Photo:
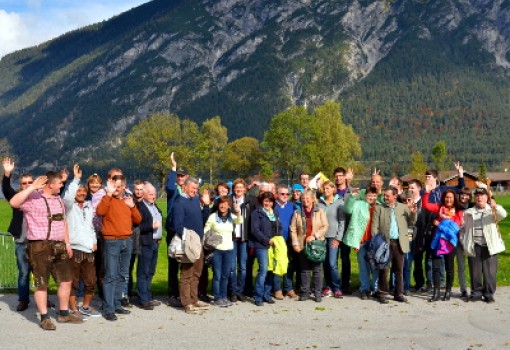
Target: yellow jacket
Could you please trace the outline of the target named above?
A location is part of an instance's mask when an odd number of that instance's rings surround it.
[[[272,271],[276,275],[282,276],[287,273],[288,263],[287,246],[283,236],[273,236],[272,239],[274,244],[268,251],[269,262],[268,267],[268,271]]]

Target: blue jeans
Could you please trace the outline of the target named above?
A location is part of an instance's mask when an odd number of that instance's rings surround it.
[[[340,277],[338,269],[338,263],[339,245],[335,247],[332,246],[333,238],[326,238],[327,244],[326,259],[324,263],[324,273],[326,285],[332,292],[340,291],[341,284]]]
[[[28,260],[26,256],[26,243],[15,243],[15,253],[17,261],[18,273],[18,301],[23,301],[29,303],[30,283],[30,266]]]
[[[158,253],[159,243],[153,240],[150,245],[141,245],[140,248],[141,248],[140,253],[138,256],[137,275],[137,292],[140,304],[146,304],[153,299],[150,290],[151,284],[155,273],[158,257]]]
[[[213,293],[215,301],[227,298],[227,293],[228,281],[232,268],[233,258],[234,254],[234,250],[223,250],[215,249],[212,259],[212,264],[213,276],[212,285]]]
[[[378,283],[379,271],[376,269],[372,269],[372,266],[366,258],[368,250],[369,241],[361,245],[359,250],[357,254],[357,258],[359,269],[359,277],[361,286],[360,287],[360,291],[365,292],[371,292],[369,291],[378,292]]]
[[[403,278],[404,291],[408,291],[410,290],[411,278],[411,269],[413,261],[413,254],[410,252],[404,254]]]
[[[268,274],[268,261],[269,263],[268,254],[268,248],[260,248],[255,250],[255,258],[257,259],[259,267],[255,282],[254,299],[255,302],[260,301],[266,300],[266,301],[271,299],[270,293],[272,285],[272,281],[267,278]]]
[[[110,314],[121,307],[121,301],[129,276],[129,270],[132,248],[132,239],[130,238],[121,240],[113,239],[105,239],[103,248],[105,273],[103,285],[104,304],[103,309],[105,313]]]
[[[232,291],[234,295],[238,295],[243,294],[245,285],[246,277],[246,273],[248,253],[248,241],[243,241],[237,240],[232,243],[234,243],[234,247],[232,255],[232,263],[231,267],[230,280]]]

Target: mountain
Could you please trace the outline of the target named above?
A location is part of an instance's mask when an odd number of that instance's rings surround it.
[[[427,157],[436,141],[445,140],[452,160],[460,160],[475,169],[483,160],[492,169],[509,160],[510,149],[504,145],[510,130],[510,0],[397,0],[391,1],[313,0],[155,0],[106,21],[71,32],[49,42],[5,56],[0,62],[0,138],[6,137],[26,167],[35,168],[80,161],[98,169],[119,161],[118,150],[123,136],[134,124],[151,114],[168,111],[199,122],[219,114],[231,140],[247,135],[261,138],[272,116],[293,104],[306,104],[312,107],[331,99],[341,101],[344,122],[349,123],[360,136],[363,149],[362,161],[388,171],[405,172],[411,151],[420,149]]]

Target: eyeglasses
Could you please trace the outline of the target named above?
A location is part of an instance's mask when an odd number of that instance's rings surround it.
[[[279,193],[279,195],[283,196],[287,196],[290,194],[288,193]]]
[[[33,183],[33,181],[28,181],[24,182],[21,182],[21,185],[29,185]]]

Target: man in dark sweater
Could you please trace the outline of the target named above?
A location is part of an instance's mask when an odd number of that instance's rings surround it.
[[[182,238],[183,234],[185,228],[192,230],[202,239],[204,235],[204,224],[208,217],[210,211],[209,207],[210,199],[207,189],[202,196],[203,208],[201,206],[198,196],[199,182],[195,179],[190,177],[185,182],[183,188],[183,192],[175,201],[172,210],[172,220],[176,235]],[[199,310],[204,310],[208,308],[208,305],[198,300],[198,285],[204,262],[203,250],[199,258],[193,263],[181,263],[180,296],[182,304],[186,313],[193,313]]]
[[[29,262],[26,257],[26,248],[27,244],[26,233],[22,231],[23,217],[23,212],[17,208],[12,209],[13,215],[8,230],[8,232],[12,234],[15,240],[15,253],[17,261],[18,273],[18,301],[19,303],[16,310],[20,312],[28,309],[30,288],[29,282],[30,272]],[[6,157],[3,162],[4,175],[2,181],[2,191],[6,200],[9,202],[16,192],[11,185],[11,174],[14,169],[14,163],[10,158]],[[33,177],[29,174],[22,174],[19,181],[21,191],[27,188],[33,183]]]

